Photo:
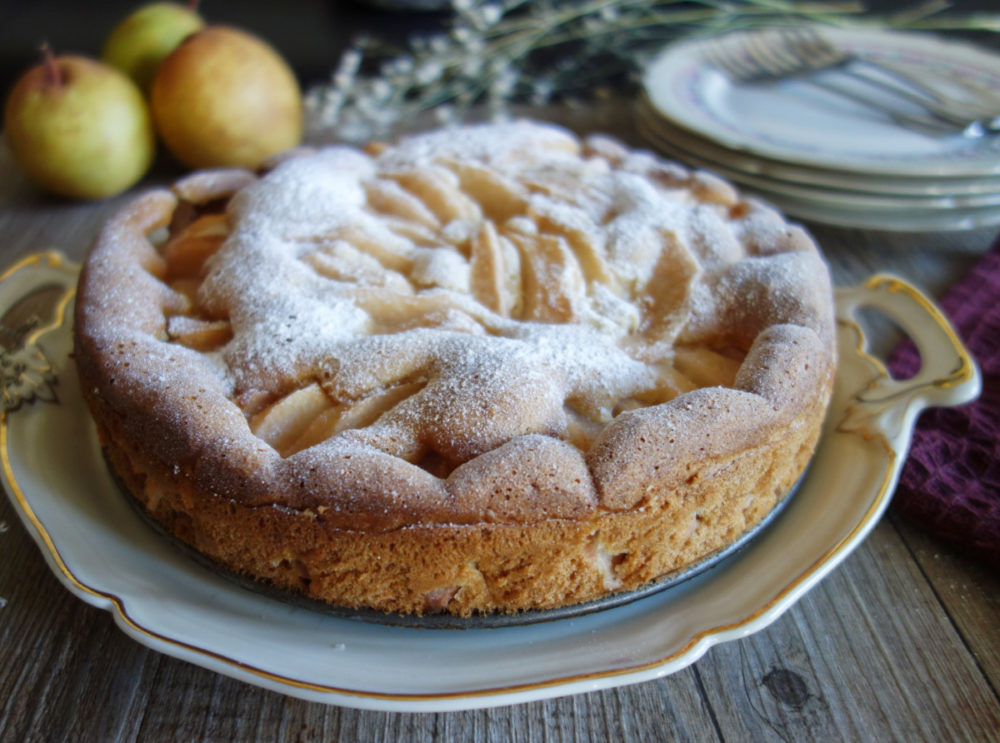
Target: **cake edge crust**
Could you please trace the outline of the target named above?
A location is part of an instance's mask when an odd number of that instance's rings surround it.
[[[639,507],[624,511],[596,510],[581,519],[556,518],[529,524],[426,524],[368,533],[339,527],[312,509],[252,505],[198,488],[190,473],[164,466],[120,430],[99,423],[97,432],[111,467],[138,505],[166,531],[228,572],[342,608],[417,615],[445,612],[459,616],[552,609],[638,589],[721,550],[762,521],[793,490],[815,451],[831,386],[800,414],[790,432],[742,452],[693,462],[684,485],[651,489]]]

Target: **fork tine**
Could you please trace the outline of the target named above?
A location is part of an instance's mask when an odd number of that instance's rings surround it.
[[[768,45],[760,44],[762,31],[734,32],[719,38],[710,47],[706,56],[709,62],[732,79],[744,82],[758,81],[782,75],[787,63],[772,58],[768,51]]]
[[[711,40],[706,46],[705,57],[710,64],[732,80],[739,82],[748,82],[754,79],[757,72],[755,65],[750,65],[740,49],[734,48],[732,34]]]
[[[817,68],[833,67],[843,63],[845,59],[835,48],[824,40],[813,28],[799,26],[784,29],[782,36],[783,41],[790,54],[796,54],[809,60],[810,64]]]
[[[835,47],[814,28],[809,26],[796,26],[785,29],[784,37],[790,49],[799,50],[804,54],[812,58],[814,65],[821,66],[842,64],[848,59],[847,55]]]
[[[790,52],[786,45],[780,42],[780,30],[776,33],[764,32],[753,34],[746,39],[748,54],[773,76],[778,77],[794,76],[811,71],[810,67],[800,58]]]

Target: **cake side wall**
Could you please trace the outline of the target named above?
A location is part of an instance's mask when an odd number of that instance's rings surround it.
[[[599,511],[581,520],[556,519],[530,524],[447,524],[416,526],[381,532],[362,532],[334,527],[317,511],[253,506],[197,488],[189,471],[166,469],[131,439],[106,426],[99,428],[108,459],[130,493],[166,531],[231,572],[265,581],[280,589],[322,600],[336,606],[418,614],[443,611],[463,616],[478,613],[554,608],[598,598],[612,591],[631,591],[699,560],[734,541],[762,520],[797,482],[816,445],[826,403],[820,397],[804,411],[797,427],[749,450],[690,463],[688,481],[682,488],[651,489],[641,506],[625,512]]]

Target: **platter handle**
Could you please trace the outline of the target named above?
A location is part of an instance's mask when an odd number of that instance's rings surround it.
[[[893,437],[908,436],[919,413],[927,407],[957,406],[974,400],[981,391],[981,373],[970,352],[948,320],[932,300],[906,281],[894,275],[876,274],[858,287],[837,289],[837,313],[840,324],[858,328],[858,352],[868,358],[876,371],[874,378],[857,392],[839,429],[865,432],[880,429]],[[858,312],[862,309],[874,309],[887,315],[912,339],[920,356],[921,366],[914,376],[904,379],[895,379],[882,361],[871,354],[858,324]]]
[[[3,414],[18,409],[23,403],[38,400],[55,401],[57,379],[47,351],[40,339],[48,331],[61,325],[74,295],[79,268],[55,250],[30,254],[0,273],[0,408]]]

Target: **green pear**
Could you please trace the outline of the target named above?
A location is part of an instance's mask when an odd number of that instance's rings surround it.
[[[155,153],[155,133],[148,108],[142,93],[130,79],[116,70],[97,61],[75,56],[54,57],[46,49],[46,60],[23,75],[14,86],[6,103],[4,114],[5,134],[12,154],[27,176],[51,192],[73,198],[100,199],[119,193],[138,181],[150,167]]]
[[[276,51],[257,37],[239,30],[220,26],[208,26],[184,40],[161,64],[150,91],[150,103],[156,128],[167,147],[176,158],[191,168],[230,167],[256,168],[273,155],[300,144],[303,125],[303,111],[301,91],[292,70]]]
[[[142,6],[129,15],[115,27],[104,45],[101,56],[103,61],[118,69],[133,79],[144,92],[148,91],[159,65],[179,44],[183,39],[204,26],[204,21],[196,11],[197,1],[186,5],[170,2],[157,2]]]

